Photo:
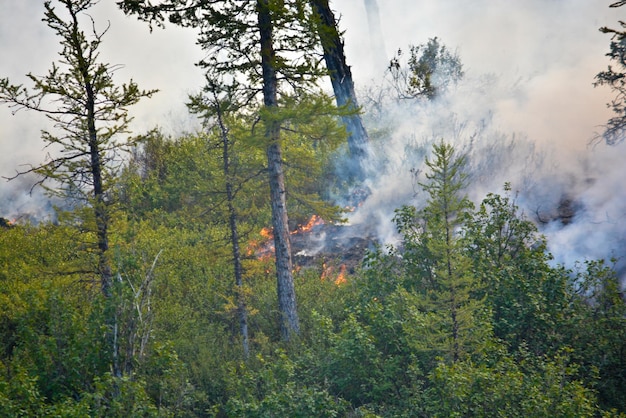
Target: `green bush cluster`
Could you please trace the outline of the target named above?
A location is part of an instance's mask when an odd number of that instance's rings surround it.
[[[186,155],[202,155],[185,148],[202,145],[194,142],[166,151],[150,175],[166,176],[159,180],[138,182],[130,172],[122,185],[127,197],[117,213],[111,259],[119,274],[113,299],[103,299],[96,280],[86,272],[92,261],[69,225],[16,226],[0,230],[0,416],[39,416],[80,417],[101,416],[230,417],[546,417],[623,416],[626,412],[626,309],[616,273],[604,261],[586,262],[573,271],[552,265],[544,237],[519,212],[507,186],[504,195],[490,194],[476,207],[464,198],[463,158],[445,143],[435,145],[424,187],[429,199],[423,208],[407,206],[395,212],[401,244],[371,251],[360,268],[341,285],[324,278],[320,267],[305,269],[295,275],[302,330],[298,340],[281,342],[271,261],[246,255],[246,301],[249,311],[251,357],[243,356],[235,308],[231,261],[223,239],[226,229],[218,221],[205,228],[195,206],[151,204],[149,197],[166,191],[171,202],[180,201],[187,192],[168,183],[185,176],[169,177],[164,167]],[[128,372],[122,378],[112,375],[102,316],[116,313],[120,346]],[[263,212],[242,224],[250,226],[246,240],[252,248],[262,240],[255,231],[267,218]],[[196,191],[194,201],[212,197]],[[154,275],[148,288],[145,278]]]

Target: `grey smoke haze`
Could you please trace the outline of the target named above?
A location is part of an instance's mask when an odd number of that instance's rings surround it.
[[[380,172],[369,181],[373,192],[359,216],[379,214],[382,236],[390,234],[389,217],[394,207],[412,200],[413,190],[409,168],[419,168],[424,143],[439,137],[467,146],[473,133],[480,132],[473,140],[472,158],[477,180],[471,194],[477,200],[489,191],[500,191],[503,183],[509,180],[520,193],[519,202],[530,216],[537,211],[547,218],[565,193],[579,200],[581,207],[572,223],[565,227],[554,222],[545,229],[559,261],[622,254],[626,232],[624,221],[626,191],[620,182],[624,177],[624,145],[609,148],[602,144],[589,148],[589,141],[611,115],[604,105],[612,97],[608,89],[591,87],[594,75],[606,67],[609,37],[597,31],[600,26],[617,26],[617,21],[625,18],[626,8],[608,9],[611,1],[597,0],[479,0],[473,1],[377,0],[386,54],[373,54],[364,0],[338,0],[330,3],[340,13],[349,63],[359,88],[380,82],[381,55],[392,56],[398,48],[408,49],[409,44],[422,44],[435,35],[450,48],[457,50],[466,69],[466,80],[445,99],[423,108],[399,107],[389,114],[393,121],[393,134],[377,154],[390,162],[388,173]],[[156,30],[151,35],[146,25],[117,11],[112,1],[102,1],[92,12],[100,29],[110,20],[112,26],[103,43],[102,59],[125,66],[117,73],[121,82],[133,78],[143,88],[160,88],[161,93],[131,109],[137,134],[156,125],[174,133],[194,127],[183,106],[188,94],[202,86],[202,73],[194,65],[202,56],[192,31],[169,26],[166,31]],[[43,1],[0,0],[0,76],[8,76],[15,82],[25,82],[24,73],[45,74],[58,52],[58,42],[51,31],[42,23]],[[11,175],[20,163],[41,162],[44,156],[38,130],[45,126],[45,118],[22,111],[13,117],[7,107],[0,107],[0,175]],[[1,210],[11,211],[6,196],[20,188],[0,182]],[[413,150],[413,156],[406,157],[406,148]]]
[[[433,141],[443,138],[463,150],[469,150],[473,179],[470,197],[477,203],[489,192],[501,192],[504,182],[511,182],[519,205],[528,217],[541,222],[557,261],[572,266],[574,262],[586,259],[626,255],[626,188],[622,185],[626,172],[626,146],[589,145],[610,115],[604,104],[611,98],[610,90],[592,87],[593,76],[608,63],[604,55],[608,49],[609,37],[597,31],[600,26],[616,26],[617,20],[624,18],[624,9],[608,9],[610,2],[584,0],[564,1],[531,0],[520,2],[486,0],[470,2],[455,1],[379,2],[388,55],[411,44],[423,43],[435,35],[449,47],[457,50],[466,69],[466,78],[459,86],[437,102],[417,107],[401,105],[387,113],[384,120],[393,132],[385,144],[374,151],[373,165],[378,172],[370,179],[372,194],[350,221],[354,223],[364,222],[375,225],[382,240],[394,241],[393,209],[406,202],[419,203],[415,185],[408,174],[411,168],[422,170],[423,156]],[[345,28],[355,28],[346,32],[347,52],[353,56],[359,56],[359,44],[366,55],[372,51],[361,41],[369,36],[367,27],[356,22],[365,21],[365,11],[359,0],[342,2]],[[567,226],[557,219],[562,201],[571,201],[576,211]],[[354,71],[362,85],[378,76],[364,71]],[[389,162],[387,172],[379,172],[380,160]]]

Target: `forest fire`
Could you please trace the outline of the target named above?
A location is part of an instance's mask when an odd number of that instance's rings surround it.
[[[346,276],[347,272],[347,268],[346,264],[341,264],[339,268],[339,272],[334,279],[334,283],[337,285],[341,285],[347,282]],[[331,279],[334,275],[335,269],[335,265],[327,265],[326,263],[322,263],[322,269],[321,280]]]
[[[0,227],[6,228],[10,228],[13,227],[16,221],[15,219],[11,220],[8,219],[3,217],[0,217]]]
[[[265,260],[273,256],[275,251],[273,238],[273,234],[271,228],[263,227],[259,233],[263,239],[259,241],[257,240],[252,240],[247,244],[246,254],[249,256],[253,256],[260,260]]]
[[[307,222],[290,232],[290,237],[293,259],[294,271],[300,271],[307,268],[321,268],[321,280],[333,280],[336,285],[345,283],[348,274],[353,273],[360,264],[368,248],[372,247],[376,240],[369,236],[363,237],[363,231],[357,231],[355,227],[348,225],[338,225],[325,222],[319,215],[313,215]],[[250,243],[247,249],[248,256],[253,256],[260,260],[266,260],[274,255],[274,245],[272,229],[267,227],[258,232],[262,239]]]
[[[324,220],[319,216],[314,214],[306,224],[298,226],[294,231],[290,232],[291,235],[302,233],[310,232],[314,227],[325,224]]]
[[[338,275],[334,282],[336,285],[340,285],[346,283],[346,274],[347,268],[345,264],[343,264],[340,266],[340,270]]]
[[[292,235],[291,240],[294,264],[307,267],[323,266],[322,278],[333,278],[336,284],[345,283],[348,274],[353,274],[360,266],[367,251],[374,248],[377,242],[374,236],[358,226],[350,225],[340,225],[325,223],[316,226],[306,233]]]
[[[255,254],[258,259],[265,258],[273,255],[275,251],[273,239],[274,237],[272,228],[268,227],[264,227],[259,232],[259,234],[262,238],[261,242],[253,241],[248,245],[247,253],[249,256]],[[291,236],[308,233],[312,231],[314,227],[325,224],[324,220],[319,215],[313,215],[306,224],[300,225],[294,230],[290,232]]]
[[[268,239],[274,238],[273,237],[272,228],[265,227],[260,230],[260,234],[263,238]]]

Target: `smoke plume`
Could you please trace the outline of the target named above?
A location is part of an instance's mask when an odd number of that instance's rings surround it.
[[[381,9],[382,27],[387,45],[394,49],[425,43],[429,38],[437,36],[448,48],[457,49],[467,75],[456,87],[434,101],[416,102],[385,100],[383,75],[370,73],[361,79],[361,98],[371,135],[380,138],[371,151],[369,189],[371,193],[350,219],[351,224],[369,225],[383,242],[393,242],[397,237],[392,223],[393,211],[402,204],[422,205],[423,199],[416,184],[433,142],[443,139],[468,155],[471,175],[470,198],[477,203],[489,192],[501,192],[504,182],[511,183],[518,204],[528,218],[536,222],[547,238],[556,262],[572,267],[576,261],[626,256],[626,189],[620,183],[626,173],[623,162],[626,152],[624,144],[611,147],[593,141],[610,115],[605,105],[611,98],[611,91],[592,88],[593,77],[609,64],[605,57],[610,39],[598,31],[599,26],[615,26],[619,16],[602,1],[550,1],[502,2],[484,0],[470,4],[458,0],[445,2],[393,2],[394,6]],[[358,57],[359,19],[365,19],[360,0],[350,0],[337,5],[343,13],[348,53]],[[616,266],[624,271],[625,259]]]

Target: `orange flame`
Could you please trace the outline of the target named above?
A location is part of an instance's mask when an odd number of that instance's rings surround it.
[[[334,282],[337,286],[344,284],[347,280],[346,279],[346,271],[347,269],[345,264],[342,264],[340,268],[340,271],[338,276]]]
[[[339,269],[339,273],[335,279],[334,284],[338,286],[343,284],[347,282],[346,278],[347,270],[347,266],[344,264],[342,264]],[[321,280],[325,280],[331,276],[335,270],[334,266],[328,266],[325,262],[322,265],[322,273],[320,277]]]
[[[323,263],[322,264],[322,272],[320,278],[323,282],[325,280],[332,271],[332,266],[328,267],[325,262]]]
[[[307,232],[311,231],[315,226],[322,225],[325,223],[323,219],[319,216],[314,214],[310,219],[305,225],[301,225],[295,230],[290,233],[291,235],[295,234]]]
[[[274,237],[272,228],[264,227],[258,232],[262,239],[258,240],[251,240],[246,248],[246,254],[249,256],[255,255],[258,260],[266,261],[267,260],[274,256],[275,251],[273,239]],[[301,225],[289,234],[297,234],[311,231],[315,226],[322,225],[326,222],[318,215],[313,215],[305,225]]]
[[[258,259],[263,260],[269,259],[273,255],[274,251],[273,240],[273,233],[271,228],[262,228],[259,232],[262,238],[261,240],[250,240],[247,246],[245,251],[248,256],[256,255]]]

